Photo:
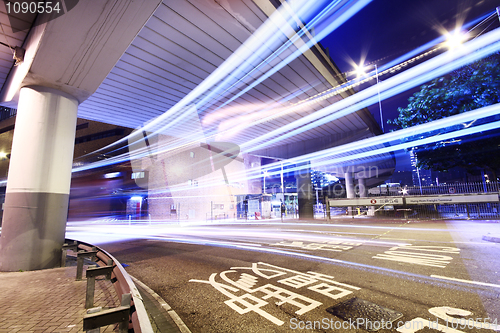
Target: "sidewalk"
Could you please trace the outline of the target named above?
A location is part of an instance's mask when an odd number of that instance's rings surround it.
[[[76,281],[76,266],[24,272],[0,272],[0,333],[18,333],[83,332],[83,318],[86,313],[85,304],[86,291],[85,266],[83,274],[84,278],[80,281]],[[187,328],[178,328],[179,324],[171,319],[173,310],[166,312],[142,287],[138,286],[145,303],[155,333],[169,333],[188,332]],[[120,302],[111,281],[96,277],[94,307],[111,308],[119,306]],[[101,328],[100,332],[117,332],[118,325],[112,325]]]
[[[83,319],[85,312],[86,279],[75,281],[76,273],[76,266],[24,272],[0,272],[0,332],[23,332],[31,332],[35,333],[48,332],[83,332]],[[95,298],[94,305],[109,308],[119,306],[119,300],[110,281],[96,279]],[[101,332],[113,332],[114,325],[101,328]]]

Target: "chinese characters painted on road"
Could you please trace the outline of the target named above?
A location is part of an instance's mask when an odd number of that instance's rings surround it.
[[[283,325],[284,321],[269,313],[266,307],[272,301],[279,306],[286,304],[293,306],[297,315],[302,315],[318,307],[323,303],[305,296],[298,293],[304,288],[333,299],[340,299],[361,288],[335,281],[333,276],[309,271],[305,273],[261,262],[252,263],[251,267],[233,267],[229,270],[219,273],[220,282],[216,281],[217,273],[212,273],[208,280],[201,280],[191,279],[190,282],[195,282],[209,284],[230,299],[224,303],[240,314],[254,312],[277,325]]]

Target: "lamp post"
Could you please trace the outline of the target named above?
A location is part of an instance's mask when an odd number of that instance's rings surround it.
[[[376,64],[374,64],[376,80],[378,99],[379,108],[380,116],[380,122],[382,133],[385,133],[383,120],[383,116],[381,102],[380,94],[379,81],[379,77],[378,68]],[[366,74],[365,69],[368,68],[361,64],[355,68],[356,73],[358,77],[367,75]]]
[[[378,73],[378,69],[376,64],[373,66],[375,66],[376,80],[378,97],[379,107],[380,117],[380,121],[381,125],[382,133],[385,133],[384,126],[382,110],[380,94],[379,82]]]

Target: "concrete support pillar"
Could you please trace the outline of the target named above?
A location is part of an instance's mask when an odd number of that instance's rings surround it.
[[[368,190],[366,186],[366,179],[364,178],[360,178],[358,179],[359,197],[365,198],[368,197]]]
[[[355,198],[356,196],[354,187],[354,183],[353,174],[350,172],[346,172],[344,175],[345,180],[346,192],[346,197],[349,198]],[[352,207],[348,207],[348,215],[352,215]]]
[[[309,162],[297,165],[301,169],[296,173],[297,181],[298,197],[298,201],[299,219],[314,219],[314,211],[313,207],[314,201],[314,193],[311,178],[311,173],[310,166]]]
[[[366,179],[364,178],[359,178],[358,181],[359,197],[362,198],[367,198],[368,196],[368,190],[366,186]],[[372,206],[368,206],[367,209],[367,215],[370,216],[374,216],[374,207]]]
[[[349,198],[356,198],[354,186],[354,181],[352,173],[348,172],[343,176],[345,177],[346,193],[346,197]]]
[[[60,265],[62,245],[64,241],[68,206],[78,104],[76,99],[60,91],[40,86],[31,86],[21,88],[12,147],[5,201],[2,231],[0,241],[0,271],[34,270],[55,267]]]

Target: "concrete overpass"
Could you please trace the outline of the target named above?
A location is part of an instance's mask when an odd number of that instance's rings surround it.
[[[160,116],[162,126],[178,120],[182,112],[169,112],[178,104],[189,99],[188,105],[195,105],[203,134],[219,141],[229,141],[242,147],[242,152],[284,159],[310,151],[315,151],[381,133],[370,112],[364,109],[281,140],[272,147],[263,148],[255,139],[311,114],[353,93],[346,91],[314,103],[301,103],[342,83],[344,79],[323,48],[317,44],[246,93],[238,96],[254,79],[315,37],[307,30],[302,38],[295,39],[281,56],[259,68],[258,72],[248,76],[244,71],[231,78],[229,89],[216,98],[209,95],[217,89],[210,87],[190,99],[194,91],[213,77],[223,65],[235,60],[233,56],[275,12],[279,2],[272,0],[248,0],[226,1],[196,0],[135,1],[88,0],[80,1],[63,15],[51,20],[42,14],[30,19],[8,20],[4,1],[0,5],[1,20],[9,46],[24,48],[24,60],[15,67],[7,46],[0,55],[1,105],[19,108],[12,150],[1,240],[0,270],[39,269],[57,265],[64,236],[71,173],[76,117],[136,128],[152,122]],[[304,27],[297,17],[291,22],[274,15],[280,43],[270,46],[247,67],[256,66]],[[168,129],[168,136],[182,137],[189,129],[181,123]],[[395,163],[391,156],[381,156],[385,169],[392,169]],[[254,120],[269,117],[272,121],[260,122]],[[295,147],[283,154],[283,147]],[[21,30],[28,25],[31,30]]]

